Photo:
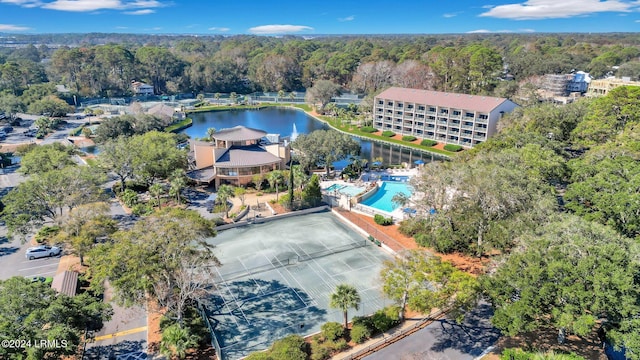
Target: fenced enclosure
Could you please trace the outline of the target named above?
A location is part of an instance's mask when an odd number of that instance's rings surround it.
[[[349,310],[349,317],[367,315],[392,303],[381,295],[379,274],[383,261],[392,257],[369,242],[329,212],[319,213],[292,217],[275,221],[226,230],[211,240],[223,265],[216,269],[217,290],[211,297],[202,303],[204,314],[209,322],[214,339],[214,346],[218,346],[222,359],[237,359],[251,352],[267,348],[274,341],[289,334],[307,335],[319,331],[322,324],[328,321],[342,321],[342,311],[328,307],[330,295],[340,283],[355,286],[362,299],[359,310]]]

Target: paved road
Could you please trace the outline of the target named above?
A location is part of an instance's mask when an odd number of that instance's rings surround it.
[[[123,308],[111,302],[114,312],[112,319],[109,322],[105,323],[103,328],[95,334],[95,342],[87,344],[84,360],[113,359],[131,353],[142,353],[147,351],[147,315],[145,309],[138,307]],[[109,287],[105,293],[105,301],[110,301],[114,295]]]
[[[492,327],[489,320],[493,312],[489,304],[483,303],[467,316],[463,324],[459,325],[452,320],[444,319],[433,323],[421,330],[365,358],[367,360],[386,360],[393,359],[410,360],[427,359],[450,360],[468,360],[476,358],[496,342],[500,335],[498,330]]]

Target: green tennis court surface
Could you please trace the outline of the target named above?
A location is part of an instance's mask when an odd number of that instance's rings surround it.
[[[224,359],[237,359],[251,352],[268,348],[273,341],[292,333],[307,335],[320,331],[320,326],[327,321],[343,322],[342,311],[329,308],[329,297],[338,284],[346,283],[356,287],[362,299],[359,310],[350,309],[349,317],[369,314],[391,303],[382,296],[379,275],[383,260],[389,260],[391,256],[365,239],[329,212],[298,216],[224,231],[209,241],[216,246],[215,252],[223,265],[216,269],[218,289],[204,304],[205,311]]]

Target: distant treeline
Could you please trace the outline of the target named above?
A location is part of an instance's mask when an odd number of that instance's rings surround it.
[[[310,87],[318,80],[329,80],[347,89],[370,95],[390,85],[447,91],[494,95],[510,97],[517,93],[530,78],[549,73],[567,73],[573,70],[585,70],[597,78],[609,73],[636,78],[640,75],[640,38],[635,34],[508,34],[321,36],[310,39],[295,36],[275,37],[249,36],[229,36],[149,35],[91,33],[85,34],[9,35],[2,40],[31,45],[0,48],[0,91],[19,95],[33,84],[49,82],[66,85],[72,93],[82,96],[122,96],[131,94],[131,80],[137,80],[152,84],[157,94],[192,93],[248,93],[256,91],[297,91]],[[501,81],[508,72],[516,81]]]

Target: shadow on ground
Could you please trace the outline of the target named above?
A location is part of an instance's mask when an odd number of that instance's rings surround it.
[[[230,359],[240,358],[257,349],[267,348],[272,342],[289,334],[304,334],[310,328],[317,324],[325,321],[326,311],[311,304],[313,300],[301,289],[290,287],[276,280],[269,281],[260,279],[248,279],[228,283],[226,289],[220,291],[224,294],[211,297],[208,302],[204,304],[209,320],[224,354]]]
[[[440,324],[439,331],[433,333],[435,337],[435,341],[430,350],[440,352],[446,349],[454,349],[466,354],[477,356],[481,354],[488,346],[496,342],[500,336],[500,332],[487,321],[493,314],[493,310],[489,304],[482,303],[472,311],[466,314],[464,320],[461,324],[457,324],[455,320],[447,319],[438,320]]]
[[[125,358],[125,355],[133,353],[139,354],[144,352],[146,349],[146,341],[141,340],[139,341],[126,341],[111,345],[97,346],[89,348],[84,352],[83,360],[113,360]]]

